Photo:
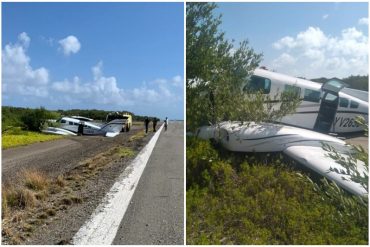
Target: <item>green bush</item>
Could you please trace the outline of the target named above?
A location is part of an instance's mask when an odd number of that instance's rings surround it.
[[[40,107],[40,108],[32,110],[27,111],[24,115],[22,115],[21,119],[24,124],[26,129],[32,131],[40,131],[40,130],[46,121],[49,117],[49,113],[42,107]]]
[[[187,244],[368,244],[368,216],[367,209],[362,207],[362,211],[357,216],[353,214],[348,215],[345,210],[335,201],[324,200],[321,193],[316,192],[314,185],[306,176],[287,166],[278,156],[271,156],[271,159],[262,159],[257,155],[248,158],[244,155],[229,153],[213,147],[209,142],[190,137],[187,141]]]

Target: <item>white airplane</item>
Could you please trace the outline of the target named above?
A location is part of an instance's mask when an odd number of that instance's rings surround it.
[[[315,172],[335,182],[344,189],[353,194],[367,197],[368,193],[361,184],[351,180],[350,176],[341,174],[331,170],[336,169],[341,171],[346,169],[329,156],[329,152],[323,149],[323,143],[330,145],[338,151],[341,157],[348,158],[350,154],[354,152],[345,142],[337,138],[328,135],[305,129],[277,124],[267,123],[258,123],[250,122],[246,123],[236,122],[221,122],[220,124],[211,126],[205,126],[198,129],[196,136],[203,139],[211,139],[215,140],[228,150],[238,152],[282,152],[305,166]],[[357,170],[364,178],[368,173],[365,164],[361,161],[357,160]]]
[[[297,93],[302,101],[294,114],[288,115],[282,118],[279,122],[285,124],[326,133],[330,132],[339,133],[346,133],[363,131],[363,128],[354,121],[357,116],[362,116],[368,122],[368,92],[353,89],[345,88],[346,85],[336,79],[330,80],[323,84],[318,83],[307,80],[289,76],[263,69],[256,69],[251,77],[243,87],[243,91],[251,93],[261,91],[272,99],[275,95],[287,90]],[[280,107],[281,102],[276,104],[275,109]]]
[[[49,127],[41,131],[48,134],[70,135],[77,135],[78,131],[78,128],[82,123],[83,127],[82,135],[100,135],[108,137],[112,137],[117,136],[120,132],[124,123],[123,119],[116,119],[108,123],[101,126],[99,124],[92,122],[92,119],[87,118],[78,116],[76,117],[63,117],[57,121],[60,125],[60,127]]]

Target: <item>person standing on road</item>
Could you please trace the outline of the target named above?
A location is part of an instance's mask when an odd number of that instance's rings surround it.
[[[150,122],[148,117],[146,117],[145,120],[144,119],[146,133],[148,133],[149,122]]]
[[[156,127],[158,119],[155,117],[154,117],[152,121],[153,121],[153,132],[156,132]]]
[[[168,122],[168,118],[166,117],[164,121],[165,132],[167,130]]]

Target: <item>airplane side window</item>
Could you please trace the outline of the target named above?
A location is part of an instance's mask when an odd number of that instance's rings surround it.
[[[73,125],[73,122],[69,122],[68,121],[69,125]]]
[[[271,80],[270,79],[257,76],[255,76],[253,75],[244,87],[243,90],[244,91],[251,93],[256,93],[260,91],[262,91],[263,94],[267,94],[270,93],[271,84]]]
[[[320,100],[321,91],[317,91],[309,89],[305,89],[304,92],[304,101],[317,102],[317,104]]]
[[[66,120],[61,120],[61,123],[66,123]]]
[[[325,97],[325,101],[330,102],[335,102],[337,99],[339,97],[331,93],[327,93]]]
[[[347,108],[349,103],[349,100],[345,98],[340,98],[339,102],[339,106],[342,107]]]
[[[301,88],[293,85],[285,85],[284,87],[284,91],[288,92],[292,92],[298,96],[300,96]]]
[[[350,108],[358,108],[359,107],[359,103],[355,101],[352,101],[351,99]]]

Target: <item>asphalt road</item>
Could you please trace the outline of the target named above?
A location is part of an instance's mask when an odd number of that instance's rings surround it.
[[[139,183],[124,217],[119,228],[113,244],[122,245],[133,244],[137,245],[166,244],[172,244],[183,245],[184,243],[184,184],[184,127],[183,122],[170,122],[167,132],[163,129],[145,169],[140,179]]]

